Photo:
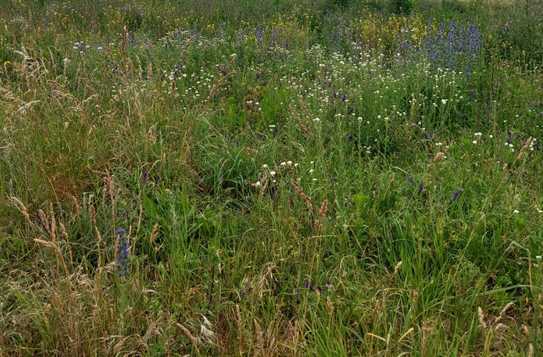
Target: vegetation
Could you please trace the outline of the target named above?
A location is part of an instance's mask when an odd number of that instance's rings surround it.
[[[0,9],[0,355],[366,355],[371,356],[536,355],[543,350],[543,152],[543,21],[543,1],[523,0],[511,3],[495,1],[215,0],[105,0],[37,1],[3,0]]]

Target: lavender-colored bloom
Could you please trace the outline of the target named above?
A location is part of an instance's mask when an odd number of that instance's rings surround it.
[[[452,20],[449,24],[449,29],[447,34],[448,48],[449,52],[453,53],[456,49],[457,41],[458,41],[457,28],[456,23]]]
[[[257,42],[259,46],[262,46],[264,37],[264,30],[261,26],[257,26],[256,30],[255,31],[255,35]]]
[[[129,269],[129,265],[130,243],[127,234],[126,230],[120,227],[115,230],[116,234],[116,256],[115,260],[117,269],[118,276],[127,276]]]
[[[470,73],[474,62],[479,55],[482,47],[482,38],[479,28],[473,24],[466,26],[459,25],[455,22],[449,22],[448,24],[444,23],[440,23],[438,30],[434,35],[429,36],[425,39],[423,48],[429,60],[437,66],[444,66],[450,68],[457,68],[460,66],[468,67],[463,71]]]
[[[471,53],[476,53],[480,51],[482,42],[481,39],[481,34],[479,30],[475,25],[471,24],[470,24],[468,28],[468,51]]]

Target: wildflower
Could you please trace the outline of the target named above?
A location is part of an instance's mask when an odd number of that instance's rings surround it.
[[[441,103],[444,105],[446,105],[448,101],[448,99],[441,99]]]
[[[256,29],[255,34],[256,39],[259,45],[263,45],[262,44],[264,37],[264,29],[262,27],[258,26]]]
[[[515,214],[521,213],[519,211],[519,210],[516,209],[512,212]]]
[[[318,123],[320,122],[320,118],[316,117],[318,118],[315,118],[314,117],[313,122]]]
[[[262,182],[259,181],[255,182],[254,187],[256,188],[260,188],[261,187],[261,183]]]
[[[270,171],[270,174],[272,177],[276,175],[276,171],[272,171],[274,170]]]
[[[129,266],[130,243],[127,234],[126,230],[120,227],[116,229],[116,257],[115,259],[117,268],[117,272],[119,276],[126,276],[128,273]]]

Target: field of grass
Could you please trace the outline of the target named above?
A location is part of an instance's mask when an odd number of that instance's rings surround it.
[[[0,0],[0,356],[31,355],[100,356],[110,355],[407,356],[543,356],[543,42],[543,2],[363,0],[95,0],[47,1]]]

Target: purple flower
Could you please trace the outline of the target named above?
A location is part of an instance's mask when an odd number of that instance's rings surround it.
[[[116,236],[116,255],[115,259],[117,270],[118,276],[124,276],[128,275],[129,267],[130,243],[127,234],[126,230],[120,227],[115,230]]]
[[[468,51],[472,53],[476,53],[480,51],[481,47],[481,34],[479,30],[475,25],[471,24],[470,24],[468,28]]]
[[[466,72],[470,72],[474,62],[479,56],[482,45],[482,37],[479,28],[473,24],[466,26],[459,25],[452,21],[447,24],[441,23],[437,32],[433,35],[427,37],[424,42],[424,50],[429,60],[433,63],[439,66],[445,66],[449,68],[456,68],[461,65],[467,67]]]
[[[257,42],[259,46],[262,46],[264,37],[264,30],[261,26],[257,26],[256,30],[255,31],[255,35]]]

